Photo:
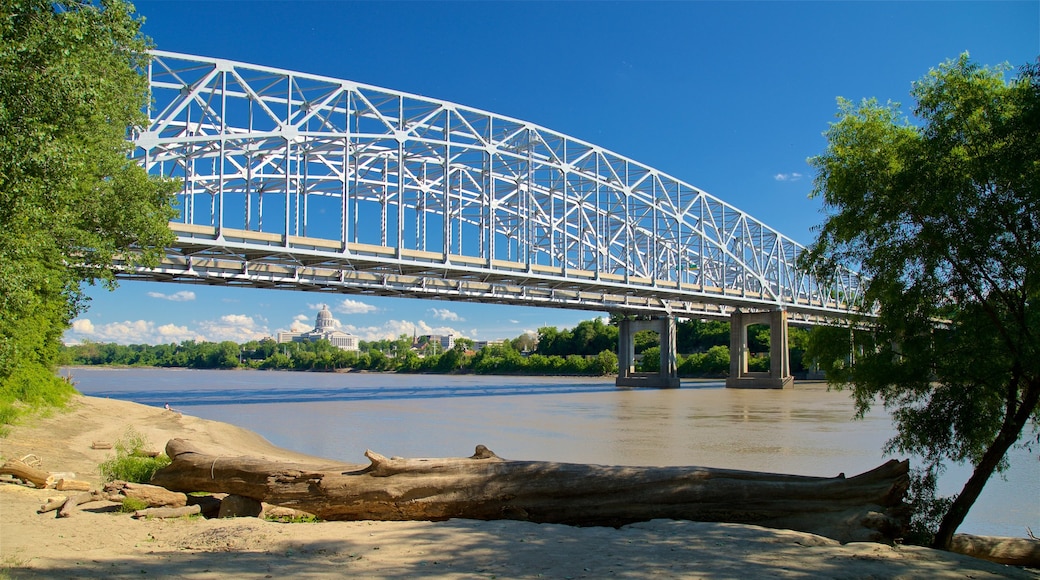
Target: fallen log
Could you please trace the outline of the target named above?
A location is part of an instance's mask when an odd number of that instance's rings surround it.
[[[79,505],[96,501],[103,501],[106,499],[99,492],[93,491],[70,496],[63,503],[57,514],[57,518],[65,518],[74,515],[78,510]]]
[[[136,519],[145,518],[155,518],[159,519],[174,518],[198,514],[202,513],[200,505],[189,505],[191,506],[169,507],[153,507],[135,511],[131,516]]]
[[[32,483],[36,488],[43,489],[47,487],[47,480],[50,473],[31,466],[20,460],[12,459],[5,462],[0,468],[0,474],[7,474],[12,475],[26,482]]]
[[[54,486],[57,491],[89,491],[91,488],[91,482],[69,479],[62,478],[57,480],[56,484]]]
[[[309,465],[243,457],[213,456],[201,452],[184,439],[170,439],[165,450],[173,463],[157,472],[151,482],[176,491],[204,491],[230,493],[311,513],[323,520],[387,520],[506,519],[585,526],[617,526],[659,518],[753,524],[815,533],[843,541],[892,541],[903,534],[910,514],[902,500],[908,485],[908,462],[892,461],[856,477],[813,477],[698,467],[633,467],[504,460],[482,446],[470,458],[390,459],[368,450],[369,465]]]
[[[1025,538],[982,536],[967,534],[954,534],[952,541],[950,551],[1007,565],[1036,568],[1040,566],[1040,540]]]
[[[132,498],[144,502],[150,507],[169,507],[174,508],[186,506],[187,498],[185,494],[173,491],[160,486],[116,480],[105,484],[104,490],[112,501],[122,501],[123,497]]]
[[[56,510],[62,506],[67,501],[68,497],[66,496],[60,496],[56,497],[50,498],[37,510],[37,514],[41,514]]]

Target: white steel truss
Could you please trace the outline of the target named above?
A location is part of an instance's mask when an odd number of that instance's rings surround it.
[[[151,172],[184,180],[177,201],[181,216],[170,224],[178,239],[160,268],[126,270],[122,276],[170,281],[394,295],[687,316],[723,316],[733,309],[787,309],[794,320],[841,316],[861,305],[861,280],[851,271],[828,286],[794,267],[801,246],[738,209],[682,181],[600,147],[524,121],[444,101],[343,80],[204,57],[156,51],[147,71],[153,98],[149,125],[134,134],[134,158]]]

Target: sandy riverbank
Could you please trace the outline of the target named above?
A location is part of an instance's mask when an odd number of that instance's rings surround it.
[[[621,528],[576,528],[505,521],[391,522],[326,522],[311,524],[281,524],[249,518],[218,520],[137,520],[111,511],[110,504],[85,504],[82,512],[66,520],[35,513],[41,503],[58,492],[0,483],[0,578],[51,578],[176,577],[189,578],[327,578],[610,578],[1040,578],[1040,574],[925,548],[861,544],[844,545],[810,534],[738,525],[656,521]],[[116,441],[130,425],[159,449],[172,437],[190,439],[214,454],[245,455],[320,463],[324,461],[275,447],[257,434],[229,425],[127,402],[78,396],[70,410],[15,427],[7,438],[0,440],[0,454],[5,460],[33,453],[42,459],[45,471],[76,472],[76,478],[97,482],[96,465],[113,452],[90,449],[92,441]]]

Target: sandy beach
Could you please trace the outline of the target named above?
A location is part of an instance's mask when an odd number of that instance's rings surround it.
[[[1004,566],[964,556],[924,548],[863,543],[846,544],[805,533],[739,525],[657,520],[620,528],[585,528],[506,521],[276,523],[255,518],[138,520],[117,512],[115,504],[100,502],[83,505],[81,511],[68,519],[35,512],[42,502],[61,493],[0,482],[0,578],[282,578],[608,578],[1040,578],[1038,571]],[[275,447],[255,433],[237,427],[129,402],[81,396],[66,410],[16,426],[0,442],[0,455],[5,460],[35,454],[46,471],[76,473],[74,478],[99,483],[97,465],[114,452],[91,449],[92,441],[117,441],[130,425],[158,450],[171,438],[187,438],[209,453],[322,463],[327,461]]]

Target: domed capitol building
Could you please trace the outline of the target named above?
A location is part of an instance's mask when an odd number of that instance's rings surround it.
[[[358,337],[335,329],[335,321],[332,314],[328,309],[327,305],[323,305],[316,317],[315,328],[310,331],[301,333],[297,332],[278,332],[278,343],[297,342],[313,342],[324,339],[341,350],[358,351]]]

